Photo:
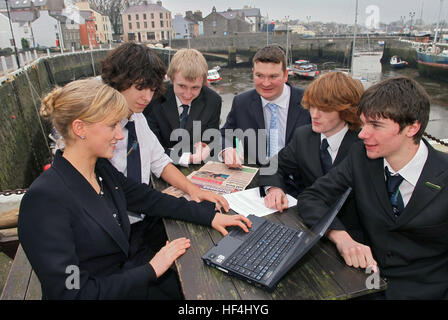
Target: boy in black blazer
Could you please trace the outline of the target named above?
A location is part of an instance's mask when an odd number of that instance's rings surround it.
[[[359,141],[357,135],[361,123],[357,112],[359,102],[364,91],[363,86],[359,80],[355,80],[341,72],[331,72],[320,77],[309,85],[305,91],[302,101],[304,108],[310,111],[312,124],[297,128],[291,141],[286,147],[279,151],[278,155],[272,161],[278,161],[278,171],[272,175],[260,175],[259,179],[261,196],[266,193],[264,200],[267,207],[282,211],[288,207],[288,203],[285,193],[287,193],[285,182],[290,175],[299,176],[303,182],[303,188],[311,186],[316,179],[326,174],[330,168],[337,165],[345,158],[353,143]],[[346,211],[342,218],[353,236],[360,240],[362,234],[352,200],[345,203],[351,209]]]
[[[448,240],[447,236],[448,220],[448,155],[435,150],[422,137],[429,119],[430,99],[424,89],[414,80],[404,77],[398,77],[386,80],[369,88],[363,95],[360,103],[359,112],[363,127],[359,135],[363,142],[354,145],[345,160],[326,175],[320,178],[309,188],[299,195],[299,212],[307,224],[313,225],[348,186],[352,187],[360,222],[365,232],[366,245],[354,241],[346,231],[343,223],[337,217],[330,227],[328,238],[334,243],[348,265],[355,267],[368,268],[374,271],[378,270],[388,283],[384,297],[390,299],[448,299]]]
[[[206,144],[211,141],[201,139],[206,129],[214,129],[218,130],[221,112],[222,100],[218,94],[207,86],[208,67],[205,59],[201,53],[194,49],[180,49],[173,57],[168,68],[167,74],[171,82],[165,94],[158,98],[153,100],[143,112],[151,129],[157,137],[160,143],[164,147],[166,152],[176,164],[187,166],[191,163],[200,163],[209,156],[210,150]],[[177,138],[171,138],[173,131],[180,128],[185,130],[181,139]],[[200,121],[200,130],[193,129],[193,121]],[[179,142],[182,144],[173,149]]]

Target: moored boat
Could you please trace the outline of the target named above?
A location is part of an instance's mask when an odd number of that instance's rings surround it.
[[[401,60],[401,58],[395,55],[396,56],[392,56],[390,60],[390,66],[393,68],[397,69],[401,69],[408,65],[408,62],[403,60]]]
[[[218,72],[220,69],[220,67],[218,66],[212,69],[208,70],[207,80],[210,84],[214,84],[222,80],[222,78],[219,74]]]
[[[299,77],[312,79],[318,76],[319,72],[316,64],[311,63],[307,60],[296,60],[294,63],[293,69],[294,75]]]

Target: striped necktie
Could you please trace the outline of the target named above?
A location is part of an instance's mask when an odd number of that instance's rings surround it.
[[[188,112],[189,106],[187,105],[182,105],[180,106],[184,109],[183,110],[179,118],[180,128],[184,129],[185,128],[188,116]]]
[[[400,185],[404,179],[400,174],[392,175],[387,166],[385,168],[386,186],[390,201],[393,211],[395,217],[398,217],[404,208],[404,204],[399,188]]]
[[[277,113],[278,109],[278,105],[273,103],[268,103],[266,106],[268,107],[271,113],[271,117],[269,125],[269,137],[268,152],[268,156],[271,157],[275,155],[279,151],[278,148],[278,139],[279,135],[278,128],[278,117]]]
[[[320,155],[321,165],[324,175],[331,169],[332,165],[332,159],[329,153],[328,149],[329,145],[327,139],[324,138],[321,143],[320,150]]]

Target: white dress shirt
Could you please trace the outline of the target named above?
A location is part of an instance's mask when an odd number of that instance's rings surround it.
[[[321,143],[323,139],[327,139],[327,141],[329,145],[327,149],[331,157],[332,161],[333,164],[335,160],[336,159],[339,148],[348,130],[348,125],[346,124],[343,129],[329,137],[326,137],[322,132],[321,135]]]
[[[190,155],[192,154],[189,152],[183,152],[179,160],[178,164],[185,167],[189,167]],[[183,105],[179,98],[176,95],[175,97],[176,101],[179,115],[179,118],[184,109],[181,106]],[[188,105],[189,107],[187,111],[187,114],[191,113],[190,112],[191,107],[191,103]]]
[[[278,151],[282,149],[285,145],[286,137],[286,129],[290,98],[291,88],[285,84],[281,95],[275,100],[269,101],[261,97],[263,113],[265,122],[265,127],[268,131],[271,118],[271,113],[269,109],[266,105],[269,103],[272,103],[278,105],[277,113],[278,125]]]
[[[403,201],[405,208],[408,203],[411,197],[420,176],[427,159],[428,155],[428,148],[421,139],[419,147],[416,153],[412,159],[402,168],[396,173],[384,157],[384,167],[387,166],[392,176],[393,175],[400,174],[404,179],[400,185],[399,188]]]
[[[133,113],[129,120],[134,121],[135,123],[135,128],[140,150],[142,184],[143,183],[149,184],[151,171],[159,178],[161,175],[163,170],[168,164],[172,162],[171,158],[167,155],[157,138],[148,126],[146,119],[142,113]],[[127,155],[128,131],[125,127],[129,119],[125,119],[121,121],[121,127],[125,138],[117,143],[113,158],[109,160],[115,167],[118,170],[127,176]]]

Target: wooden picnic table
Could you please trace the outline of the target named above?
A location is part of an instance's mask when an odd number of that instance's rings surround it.
[[[219,300],[251,300],[255,299],[274,300],[303,299],[347,299],[361,296],[378,291],[385,290],[387,284],[381,279],[379,289],[368,289],[366,283],[370,274],[365,273],[364,269],[357,269],[347,266],[335,247],[328,239],[323,238],[289,271],[279,283],[276,289],[271,293],[222,272],[205,264],[201,258],[209,249],[218,243],[223,236],[212,228],[170,219],[164,219],[165,228],[170,241],[180,237],[188,237],[191,241],[191,246],[184,255],[177,259],[175,263],[185,299],[190,300],[214,299]],[[306,228],[297,213],[295,205],[282,213],[278,212],[265,217],[270,220],[294,227]],[[161,191],[168,186],[164,181],[155,178],[155,187]],[[195,165],[188,168],[179,168],[186,175],[199,169],[200,165]],[[249,188],[258,186],[258,176],[256,176],[248,187]]]

